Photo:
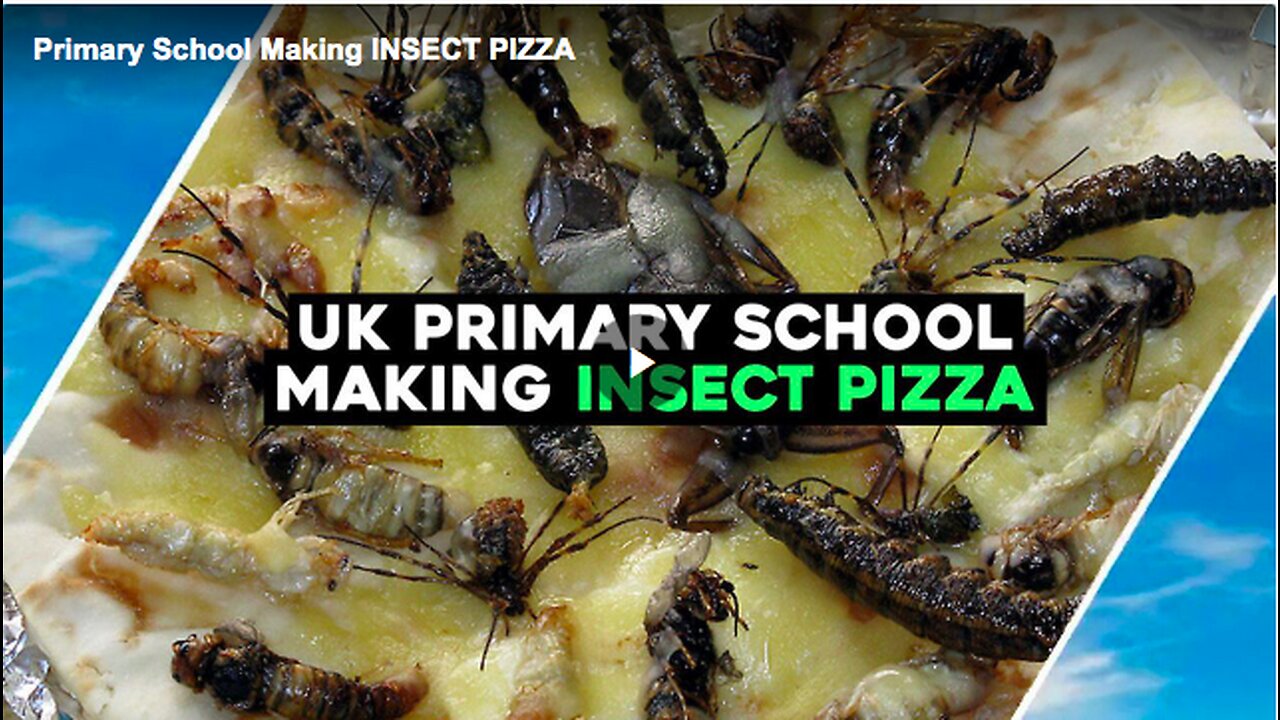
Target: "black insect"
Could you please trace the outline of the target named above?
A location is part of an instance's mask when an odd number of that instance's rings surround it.
[[[1064,630],[1078,604],[1078,598],[1048,599],[992,577],[985,568],[954,568],[943,554],[920,554],[916,541],[889,536],[839,507],[833,494],[818,496],[805,493],[801,484],[780,489],[764,476],[750,477],[736,494],[739,507],[770,536],[784,543],[793,554],[849,597],[865,604],[917,635],[954,650],[988,658],[1045,661]]]
[[[483,503],[454,530],[447,553],[439,551],[419,537],[419,545],[436,556],[437,563],[390,549],[343,537],[329,538],[358,546],[424,571],[422,575],[408,575],[387,568],[353,564],[355,570],[408,581],[450,584],[467,591],[491,605],[493,616],[480,664],[482,671],[499,621],[531,613],[528,598],[538,577],[553,562],[584,549],[603,535],[632,522],[655,520],[646,516],[635,516],[614,522],[583,538],[583,534],[597,526],[631,499],[625,498],[580,524],[577,528],[552,540],[538,557],[530,557],[530,552],[564,505],[563,499],[529,539],[522,500],[496,497]]]
[[[693,519],[694,515],[706,511],[731,496],[747,472],[747,459],[756,456],[773,461],[784,451],[806,454],[825,454],[849,452],[870,447],[880,447],[886,456],[880,471],[880,478],[892,478],[898,471],[904,452],[903,442],[896,428],[889,426],[716,426],[706,428],[711,434],[712,444],[700,453],[690,474],[677,491],[668,513],[668,525],[684,530],[712,530],[725,528],[730,521],[702,518]]]
[[[733,584],[715,571],[702,568],[710,547],[710,537],[703,535],[677,555],[673,569],[650,599],[644,621],[647,639],[646,644],[653,663],[647,677],[643,700],[646,718],[650,720],[686,720],[715,717],[717,709],[715,679],[717,672],[732,671],[732,659],[727,652],[717,655],[709,623],[733,619],[735,634],[738,626],[747,627],[740,617],[738,600]]]
[[[604,478],[608,470],[607,455],[602,442],[589,426],[562,426],[528,425],[511,428],[528,456],[545,480],[555,488],[575,496],[574,506],[588,505],[586,492]],[[519,294],[530,292],[527,281],[496,253],[482,233],[470,232],[464,239],[463,255],[457,285],[460,294]]]
[[[534,114],[539,124],[561,149],[569,153],[587,150],[603,150],[611,143],[612,133],[606,128],[592,128],[583,121],[571,100],[568,85],[552,60],[516,60],[505,54],[500,54],[490,60],[495,71]],[[491,7],[490,14],[491,34],[503,36],[524,36],[531,37],[540,35],[540,7],[525,5],[500,5]]]
[[[1050,38],[1035,32],[1029,41],[1016,29],[902,16],[872,17],[876,27],[898,38],[931,40],[934,44],[925,58],[916,65],[914,75],[922,85],[917,89],[890,88],[876,105],[868,138],[867,173],[871,194],[893,209],[919,203],[921,195],[906,184],[906,175],[926,136],[942,113],[958,101],[962,104],[956,124],[976,120],[983,98],[995,90],[1007,101],[1021,101],[1042,90],[1057,59]]]
[[[678,165],[684,170],[692,170],[703,193],[712,198],[725,188],[727,165],[724,151],[714,132],[708,124],[699,97],[672,46],[661,6],[653,5],[606,6],[600,13],[608,28],[612,64],[621,71],[624,89],[629,98],[638,104],[642,119],[652,132],[657,148],[676,152]]]
[[[402,128],[421,143],[440,145],[451,166],[472,164],[489,156],[489,140],[481,122],[485,103],[485,88],[478,61],[429,62],[421,59],[406,63],[399,56],[384,61],[380,82],[363,93],[363,105],[370,114],[391,125]],[[424,41],[435,6],[428,7],[415,32],[408,7],[394,5],[388,6],[384,22],[380,25],[365,9],[361,9],[382,37]],[[477,31],[480,20],[473,11],[463,11],[459,29],[450,30],[459,8],[453,5],[438,31],[440,36]]]
[[[764,100],[766,90],[780,71],[787,65],[795,45],[795,34],[783,8],[777,6],[754,5],[745,7],[730,20],[724,12],[714,18],[708,29],[709,51],[694,57],[701,81],[713,95],[725,101],[748,107],[754,107]]]
[[[259,74],[269,111],[281,140],[295,151],[309,155],[341,172],[350,183],[368,197],[375,197],[388,188],[398,205],[415,214],[428,215],[442,211],[452,203],[449,161],[443,149],[433,139],[426,142],[401,132],[379,137],[364,131],[353,122],[337,116],[317,98],[307,79],[301,63],[294,61],[272,61],[262,65]]]
[[[1029,318],[1024,344],[1025,350],[1045,354],[1050,379],[1081,363],[1091,361],[1110,349],[1115,349],[1105,374],[1104,389],[1109,406],[1121,404],[1128,398],[1146,329],[1168,327],[1185,315],[1194,299],[1195,285],[1191,270],[1174,259],[1138,256],[1126,261],[1114,261],[1083,269],[1041,297],[1028,311]]]
[[[368,683],[308,665],[276,653],[266,646],[258,630],[246,621],[239,620],[225,624],[202,636],[193,635],[173,643],[171,670],[173,679],[199,693],[207,691],[220,706],[243,713],[267,713],[289,720],[394,720],[410,713],[428,693],[427,678],[417,667],[379,683]]]

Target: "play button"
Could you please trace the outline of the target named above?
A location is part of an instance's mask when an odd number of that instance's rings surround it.
[[[629,355],[630,377],[633,378],[640,374],[655,364],[655,361],[643,353],[633,348],[629,348]]]

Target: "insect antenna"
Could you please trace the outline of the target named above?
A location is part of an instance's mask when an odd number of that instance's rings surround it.
[[[184,183],[180,183],[180,188],[196,201],[199,205],[214,222],[221,236],[229,242],[243,255],[250,260],[255,276],[264,281],[272,290],[281,304],[287,306],[288,302],[288,295],[274,273],[262,273],[258,270],[256,260],[248,252],[242,240],[204,200],[188,186]],[[241,284],[230,277],[228,273],[219,267],[219,272],[241,288]],[[217,266],[210,260],[207,264]],[[194,256],[190,252],[187,256]]]
[[[741,202],[744,198],[750,176],[757,164],[760,160],[773,134],[777,127],[777,123],[769,123],[769,127],[764,137],[757,150],[749,162],[742,181],[738,188],[735,199],[736,202]],[[749,132],[759,127],[761,120],[749,129]]]
[[[917,482],[911,508],[918,508],[920,504],[921,496],[926,478],[926,469],[930,458],[933,452],[942,429],[940,424],[935,430],[922,458],[921,464],[917,472]]]
[[[523,585],[529,588],[544,569],[557,560],[584,549],[597,539],[614,530],[631,523],[645,521],[664,523],[662,519],[644,515],[634,516],[614,522],[584,539],[574,542],[576,538],[589,529],[601,523],[633,498],[629,495],[583,523],[578,527],[553,540],[538,558],[526,567],[523,574]]]
[[[480,662],[480,669],[482,672],[485,668],[488,654],[496,633],[496,627],[501,613],[497,608],[493,608],[491,622],[486,639]]]
[[[927,239],[938,235],[940,221],[953,201],[965,172],[970,158],[976,134],[978,123],[971,123],[970,131],[965,150],[960,164],[954,173],[952,181],[942,202],[931,217],[927,225],[928,231],[922,230],[909,254],[913,256],[920,251]],[[935,259],[935,255],[931,253],[925,258],[931,262]]]
[[[267,435],[278,429],[278,426],[268,425],[259,430],[249,442],[249,447],[252,448],[262,441]]]
[[[1051,173],[1036,183],[1032,188],[1023,191],[1006,201],[1005,205],[999,209],[967,224],[930,251],[928,258],[932,259],[945,250],[968,237],[973,231],[994,220],[1020,205],[1045,186],[1087,152],[1090,148],[1086,146]]]
[[[531,539],[522,550],[522,557],[527,557],[528,553],[545,532],[555,518],[563,508],[566,503],[567,496],[561,498],[553,508],[551,512],[536,529]]]
[[[358,241],[353,266],[351,280],[351,292],[356,295],[361,292],[363,276],[363,268],[366,254],[372,238],[371,227],[375,212],[392,178],[392,174],[387,174],[376,193],[370,206],[365,226]]]
[[[1004,427],[996,427],[984,438],[980,445],[965,458],[950,477],[936,491],[932,492],[923,500],[924,506],[929,507],[933,506],[939,498],[945,495],[979,458],[995,441],[1004,431]]]
[[[186,257],[205,265],[213,270],[220,276],[229,282],[251,303],[262,308],[274,318],[282,322],[287,322],[288,318],[286,313],[267,302],[233,277],[223,268],[215,262],[199,254],[178,248],[164,248],[162,253]]]
[[[426,35],[426,30],[429,24],[436,5],[429,5],[420,25],[417,36],[421,44]],[[418,63],[420,61],[415,60],[412,80],[414,87],[417,87],[430,64],[420,58],[422,63],[419,68]]]
[[[857,198],[873,227],[886,257],[889,255],[888,244],[880,224],[868,198],[861,188],[860,184],[846,161],[843,152],[829,135],[825,139],[835,154],[844,177],[847,182],[853,190]]]

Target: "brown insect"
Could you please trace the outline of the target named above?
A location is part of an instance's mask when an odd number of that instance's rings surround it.
[[[368,197],[377,197],[387,188],[400,206],[412,213],[426,215],[441,212],[452,203],[450,161],[445,150],[432,133],[411,134],[399,128],[380,136],[370,127],[338,116],[317,97],[301,62],[282,60],[263,63],[258,72],[269,114],[275,123],[278,137],[294,151],[311,156],[340,172],[352,186]],[[285,15],[277,34],[289,40],[297,41],[305,10],[290,8],[291,14]]]
[[[1116,165],[1076,180],[1067,186],[1050,191],[1043,198],[1041,208],[1028,216],[1025,225],[1010,232],[1001,242],[1006,250],[1015,257],[1035,257],[1054,251],[1069,240],[1111,228],[1164,217],[1174,214],[1187,217],[1269,207],[1276,203],[1276,164],[1274,160],[1248,159],[1239,155],[1226,160],[1213,153],[1199,159],[1187,151],[1171,161],[1156,155],[1135,165]]]
[[[646,717],[650,720],[683,720],[714,717],[716,713],[715,675],[719,672],[732,672],[732,658],[727,652],[717,656],[709,623],[733,619],[735,634],[738,626],[747,627],[740,617],[739,605],[733,584],[715,571],[701,568],[710,549],[710,536],[702,535],[677,554],[673,569],[650,599],[645,616],[646,645],[653,662],[646,680],[643,701]]]
[[[505,54],[498,54],[489,61],[494,70],[534,114],[539,124],[561,149],[570,154],[584,150],[604,150],[612,141],[612,132],[606,128],[593,128],[583,122],[571,100],[568,86],[553,60],[516,60]],[[497,5],[489,10],[490,33],[496,36],[521,36],[534,37],[540,35],[540,8],[532,5]]]
[[[202,636],[193,635],[173,643],[172,678],[199,693],[207,691],[220,706],[244,713],[269,713],[290,720],[393,720],[411,712],[428,693],[428,682],[417,667],[379,683],[368,684],[279,655],[266,646],[259,632],[249,622],[238,620],[223,625]]]
[[[929,41],[933,46],[913,71],[921,86],[913,90],[891,86],[876,106],[868,138],[867,173],[871,194],[893,209],[920,202],[920,194],[906,185],[906,175],[927,134],[943,112],[958,101],[962,103],[955,125],[975,120],[984,97],[996,90],[1006,101],[1023,101],[1043,88],[1057,58],[1050,38],[1036,32],[1029,40],[1012,27],[989,28],[981,25],[897,15],[891,16],[872,15],[871,22],[879,29],[898,38]]]
[[[505,497],[488,500],[460,523],[453,533],[447,553],[441,552],[419,537],[419,545],[435,555],[436,561],[423,560],[415,556],[341,537],[330,538],[358,546],[424,571],[421,575],[410,575],[382,567],[353,564],[354,570],[407,581],[449,584],[463,589],[488,603],[492,610],[492,621],[479,665],[483,670],[499,619],[508,620],[531,611],[528,598],[538,577],[552,562],[585,549],[598,538],[624,525],[643,520],[657,521],[645,516],[635,516],[616,521],[582,538],[583,534],[599,525],[632,498],[625,498],[587,520],[574,529],[552,540],[539,556],[531,557],[530,552],[565,504],[563,499],[529,539],[523,501]]]
[[[836,503],[834,495],[818,496],[806,494],[801,486],[777,487],[766,476],[750,477],[738,491],[737,502],[744,512],[772,537],[784,543],[803,562],[851,598],[870,606],[915,634],[955,650],[987,658],[1044,661],[1059,639],[1078,603],[1078,598],[1047,599],[991,577],[984,568],[954,568],[944,555],[918,553],[916,542],[887,536],[847,512]]]
[[[525,425],[510,428],[526,453],[546,481],[554,487],[572,495],[571,506],[576,508],[589,507],[588,490],[606,477],[608,470],[606,450],[596,433],[589,426],[563,426]],[[464,239],[464,249],[457,285],[460,294],[521,294],[530,291],[526,280],[518,276],[515,270],[495,252],[482,233],[470,232]]]
[[[897,429],[890,426],[714,426],[706,428],[712,436],[712,445],[700,453],[690,474],[679,488],[668,512],[668,524],[676,528],[688,530],[714,530],[726,528],[732,521],[701,518],[694,520],[691,516],[709,509],[731,496],[747,472],[746,459],[755,455],[773,461],[784,451],[806,454],[826,454],[848,452],[870,447],[879,447],[885,450],[887,457],[879,475],[886,480],[897,473],[904,451],[903,443]]]
[[[795,45],[795,34],[784,9],[778,6],[754,5],[744,7],[730,20],[725,12],[714,17],[708,28],[709,51],[694,57],[700,78],[711,93],[722,100],[748,107],[754,107],[764,99],[766,90],[781,69],[786,66]]]

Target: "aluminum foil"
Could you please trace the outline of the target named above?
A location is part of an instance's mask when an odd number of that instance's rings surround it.
[[[29,643],[25,619],[9,586],[6,582],[3,586],[3,673],[4,697],[7,708],[6,717],[11,713],[22,720],[55,720],[68,717],[59,713],[48,678],[50,663],[35,644]]]

